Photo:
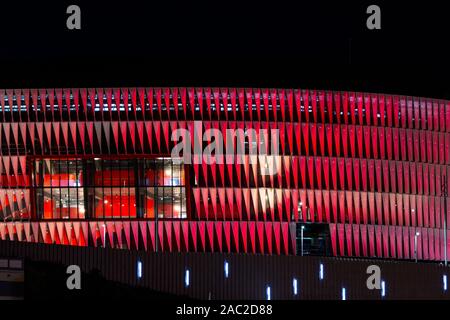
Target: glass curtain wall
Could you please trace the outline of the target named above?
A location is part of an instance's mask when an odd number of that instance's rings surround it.
[[[81,219],[90,218],[95,219],[146,218],[153,219],[154,217],[180,219],[186,218],[186,203],[184,169],[184,165],[181,159],[162,158],[148,159],[111,159],[94,158],[90,159],[39,159],[34,162],[34,184],[37,215],[38,219]]]

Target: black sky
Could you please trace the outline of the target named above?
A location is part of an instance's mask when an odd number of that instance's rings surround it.
[[[236,86],[291,87],[370,91],[434,97],[450,99],[450,72],[448,37],[450,27],[444,2],[391,1],[387,2],[309,1],[237,2],[163,1],[159,2],[130,0],[117,3],[106,1],[77,1],[64,1],[2,4],[0,10],[0,30],[3,38],[0,44],[0,88],[25,87],[120,86]],[[78,4],[82,11],[82,30],[70,31],[66,29],[66,7],[71,4]],[[378,4],[382,11],[382,30],[372,31],[366,29],[366,7],[371,4]]]

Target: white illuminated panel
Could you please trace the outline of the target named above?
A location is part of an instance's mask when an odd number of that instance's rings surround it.
[[[444,275],[443,278],[443,290],[446,291],[447,291],[447,275]]]
[[[190,283],[190,271],[188,268],[185,272],[185,287],[189,287]]]
[[[137,263],[137,277],[138,279],[142,278],[142,263],[143,262],[139,261]]]
[[[224,268],[225,278],[228,278],[229,276],[229,264],[226,260],[224,263]]]
[[[294,295],[297,295],[298,293],[298,281],[295,277],[293,280],[293,291]]]

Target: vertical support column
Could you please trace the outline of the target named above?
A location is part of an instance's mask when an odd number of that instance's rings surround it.
[[[144,210],[146,203],[145,198],[143,202],[141,198],[141,194],[139,191],[143,184],[142,183],[143,173],[145,169],[145,159],[139,160],[141,159],[136,159],[136,165],[134,166],[135,186],[134,185],[135,191],[135,197],[136,213],[136,217],[141,220],[144,216]]]

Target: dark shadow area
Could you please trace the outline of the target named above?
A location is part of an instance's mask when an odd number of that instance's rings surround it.
[[[106,280],[101,274],[100,271],[95,269],[88,273],[82,273],[81,278],[81,290],[69,290],[66,285],[67,278],[71,275],[65,273],[68,267],[58,264],[25,260],[25,277],[24,296],[25,300],[50,300],[103,299],[149,300],[169,300],[173,301],[180,300],[190,300],[187,297],[168,294],[155,291],[144,288],[134,287]]]

